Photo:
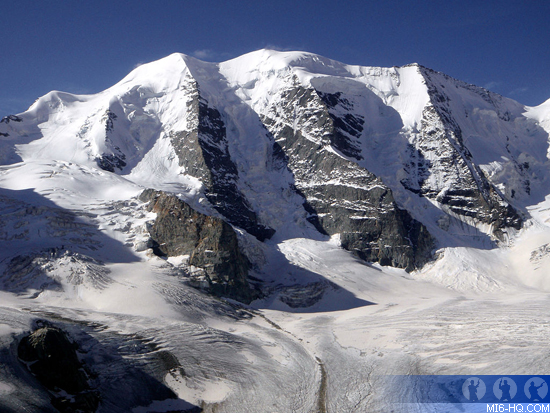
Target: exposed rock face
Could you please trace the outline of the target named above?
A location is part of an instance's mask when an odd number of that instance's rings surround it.
[[[99,404],[99,393],[90,389],[87,375],[83,369],[76,353],[76,346],[69,340],[64,332],[58,328],[46,326],[38,329],[22,339],[18,347],[18,357],[26,363],[29,369],[45,387],[54,392],[64,391],[71,396],[61,395],[52,398],[52,405],[62,412],[72,412],[76,411],[87,412],[95,412]]]
[[[0,121],[0,123],[4,123],[8,124],[10,121],[17,122],[22,122],[22,118],[16,115],[10,115],[3,117]]]
[[[530,262],[538,266],[542,264],[542,261],[546,259],[550,254],[550,244],[547,243],[539,247],[531,252],[530,258]]]
[[[418,164],[417,182],[407,188],[413,191],[418,190],[420,194],[436,201],[458,216],[470,217],[480,222],[491,225],[495,236],[501,238],[501,230],[506,227],[521,228],[522,219],[518,213],[503,197],[485,175],[481,168],[473,162],[471,153],[465,145],[461,129],[454,117],[449,98],[442,87],[436,87],[435,82],[432,78],[437,73],[419,66],[420,73],[425,77],[431,104],[423,110],[420,134],[416,142],[416,147],[422,159]],[[500,118],[505,121],[509,118],[509,114]],[[487,93],[484,99],[490,99]],[[406,187],[409,183],[403,182]],[[428,175],[432,176],[429,180]]]
[[[332,132],[330,135],[330,141],[334,148],[346,156],[359,160],[363,159],[361,152],[360,143],[359,139],[361,135],[365,121],[363,116],[351,112],[354,108],[352,103],[342,96],[342,92],[331,93],[321,92],[316,90],[316,92],[328,109],[328,113],[332,121]],[[349,112],[342,115],[337,113],[342,109]]]
[[[313,214],[310,219],[320,230],[331,235],[339,233],[342,246],[358,255],[362,259],[412,270],[421,266],[430,258],[434,240],[423,225],[411,217],[407,211],[398,208],[391,191],[379,178],[355,162],[362,159],[358,139],[365,121],[358,115],[346,114],[340,117],[332,109],[339,105],[351,110],[352,105],[339,94],[329,94],[299,85],[298,80],[293,79],[294,87],[283,90],[277,100],[281,105],[273,106],[263,120],[285,155],[288,167],[294,175],[296,188],[306,199],[305,208]]]
[[[95,160],[101,169],[111,172],[115,172],[115,169],[122,170],[127,165],[126,161],[126,156],[117,145],[113,146],[113,145],[107,145],[112,151],[112,153],[104,153]],[[114,130],[115,122],[118,117],[115,113],[108,109],[105,113],[101,120],[101,122],[105,124],[105,142],[109,144],[110,139],[109,136]]]
[[[187,131],[172,132],[171,137],[172,144],[178,156],[180,166],[183,166],[189,175],[199,178],[205,187],[205,195],[215,208],[234,225],[242,228],[262,241],[271,237],[275,233],[273,229],[259,223],[255,213],[238,187],[238,171],[229,153],[226,130],[224,122],[219,111],[213,107],[201,96],[196,82],[190,82],[191,90],[187,114],[189,127]]]
[[[203,269],[212,293],[217,295],[224,296],[248,303],[255,297],[255,293],[250,287],[247,280],[249,265],[247,258],[240,251],[236,234],[232,227],[220,218],[208,216],[197,212],[184,202],[176,197],[159,191],[145,190],[139,197],[144,202],[149,202],[148,209],[153,212],[157,213],[157,218],[149,229],[150,234],[153,241],[153,250],[157,255],[170,256],[189,255],[188,264]]]
[[[100,168],[107,171],[111,172],[115,172],[115,168],[121,170],[126,166],[125,158],[124,154],[115,155],[111,154],[102,154],[102,156],[97,158],[97,163]]]

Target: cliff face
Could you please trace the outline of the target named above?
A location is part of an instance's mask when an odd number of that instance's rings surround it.
[[[140,201],[149,202],[147,209],[156,213],[157,217],[149,228],[154,254],[161,256],[172,256],[189,255],[188,264],[202,269],[212,293],[245,302],[250,302],[257,294],[250,287],[247,280],[249,265],[247,258],[240,250],[235,232],[231,226],[221,219],[199,213],[175,196],[155,190],[145,190],[140,196]]]
[[[275,233],[273,229],[259,223],[257,216],[238,186],[239,174],[236,166],[229,152],[226,126],[220,112],[215,108],[210,106],[206,99],[201,96],[197,82],[191,80],[188,85],[189,91],[187,106],[188,129],[181,131],[173,131],[170,135],[171,142],[179,161],[179,165],[190,175],[201,180],[207,198],[217,211],[233,224],[244,229],[261,241],[269,238]]]
[[[379,178],[357,163],[362,159],[358,137],[362,133],[364,121],[362,116],[352,113],[353,105],[338,93],[329,94],[299,85],[298,79],[292,79],[293,87],[283,89],[275,100],[279,104],[270,108],[262,119],[284,154],[287,166],[294,176],[296,189],[305,197],[304,207],[311,213],[310,220],[321,231],[330,235],[340,234],[341,246],[365,260],[412,270],[422,266],[430,257],[435,241],[422,224],[411,217],[409,213],[397,206],[390,188]],[[347,113],[338,114],[337,106],[346,108]]]
[[[458,82],[423,67],[418,68],[425,80],[430,101],[422,113],[420,133],[415,141],[415,147],[423,161],[419,166],[425,172],[415,174],[420,177],[410,189],[414,192],[416,188],[421,195],[436,201],[449,211],[459,217],[470,217],[475,221],[490,225],[493,236],[502,241],[502,231],[509,227],[519,229],[522,225],[522,218],[516,210],[489,180],[466,145],[464,134],[453,108],[455,97],[450,95],[440,83],[444,80],[453,85],[455,90],[462,89],[471,95],[477,95],[489,105],[496,115],[495,123],[506,123],[510,121],[510,113],[501,114],[498,105],[487,91]]]

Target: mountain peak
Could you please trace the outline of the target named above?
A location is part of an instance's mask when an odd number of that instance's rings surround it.
[[[448,409],[461,409],[459,375],[447,382],[417,375],[477,369],[477,373],[549,371],[547,338],[550,253],[550,166],[549,157],[550,101],[534,109],[415,64],[389,68],[348,65],[310,53],[261,50],[221,63],[204,62],[179,53],[138,67],[112,87],[94,95],[74,95],[52,90],[24,113],[0,119],[0,364],[0,411],[297,411],[395,411],[421,409],[428,400],[408,391],[408,387],[429,393]],[[43,360],[56,360],[59,339],[73,350],[74,368],[83,374],[77,389]],[[43,356],[37,357],[26,344],[32,340]],[[416,374],[411,380],[394,374]]]
[[[281,171],[265,170],[255,178],[252,172],[284,161],[282,140],[305,139],[303,145],[317,144],[321,153],[341,156],[352,169],[377,176],[393,191],[398,205],[413,205],[413,217],[438,231],[432,214],[458,214],[457,220],[471,221],[469,209],[439,205],[429,213],[420,208],[417,196],[437,202],[459,202],[449,196],[445,184],[454,185],[468,175],[470,193],[480,198],[472,201],[479,209],[473,226],[491,238],[493,229],[487,227],[492,218],[480,211],[498,204],[510,204],[510,198],[499,198],[502,190],[492,186],[480,171],[492,162],[502,163],[502,157],[518,158],[522,152],[519,143],[503,141],[508,136],[523,136],[519,126],[508,122],[512,119],[522,119],[521,106],[512,101],[498,99],[491,94],[415,63],[396,68],[383,68],[349,65],[308,52],[261,49],[221,63],[204,62],[181,53],[175,53],[153,62],[141,65],[112,87],[96,95],[80,96],[54,91],[43,97],[23,116],[24,122],[0,124],[0,133],[6,137],[4,159],[32,159],[37,157],[81,163],[124,175],[143,185],[159,185],[156,189],[165,189],[161,182],[165,180],[190,188],[195,197],[200,186],[208,194],[218,184],[241,192],[239,208],[249,211],[259,227],[276,218],[276,201],[267,208],[257,196],[267,181],[275,185],[274,193],[298,179]],[[533,182],[504,190],[511,197],[527,197]],[[530,157],[540,163],[544,152],[542,140]],[[433,168],[440,162],[442,147],[448,152],[450,165]],[[464,170],[453,175],[453,182],[448,182],[453,166],[458,162]],[[505,136],[496,136],[489,132],[492,127],[507,131]],[[27,139],[15,145],[7,142],[18,135]],[[494,116],[504,123],[489,127]],[[509,166],[519,175],[526,175],[516,167]],[[485,145],[488,141],[494,142],[491,152]],[[212,197],[212,205],[222,205]],[[275,152],[283,157],[276,161]]]

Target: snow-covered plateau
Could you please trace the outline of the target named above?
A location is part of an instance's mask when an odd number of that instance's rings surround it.
[[[5,116],[0,122],[0,311],[0,410],[7,412],[392,412],[486,411],[484,405],[422,403],[411,396],[415,389],[396,388],[388,378],[401,375],[544,375],[550,372],[548,345],[550,338],[550,101],[533,108],[416,64],[390,68],[351,66],[309,53],[261,50],[221,63],[207,63],[179,53],[138,67],[116,85],[96,95],[76,95],[54,91],[38,99],[25,113]]]

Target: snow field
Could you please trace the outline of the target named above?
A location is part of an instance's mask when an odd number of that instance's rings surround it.
[[[505,191],[507,183],[524,179],[515,172],[514,162],[529,162],[533,179],[531,196],[518,196],[517,203],[531,216],[523,230],[510,233],[508,245],[498,248],[485,235],[488,229],[443,214],[438,204],[396,190],[396,199],[422,220],[443,244],[436,260],[415,273],[362,262],[339,247],[338,236],[331,240],[316,233],[305,221],[300,198],[287,188],[293,177],[270,163],[271,140],[258,119],[267,113],[277,90],[297,83],[327,92],[342,90],[369,117],[363,151],[373,153],[363,165],[383,179],[388,186],[399,187],[399,158],[403,146],[416,141],[423,108],[429,102],[426,85],[420,81],[420,66],[386,69],[346,65],[307,53],[260,51],[214,66],[177,54],[138,68],[111,89],[94,96],[76,96],[53,91],[22,114],[23,126],[1,125],[11,136],[1,140],[0,155],[1,267],[5,269],[14,257],[34,256],[35,270],[22,264],[13,280],[5,280],[0,292],[0,361],[15,337],[28,330],[39,317],[54,320],[76,334],[83,329],[98,342],[89,344],[87,356],[96,362],[106,383],[121,381],[124,364],[109,363],[109,352],[121,352],[127,365],[144,369],[175,392],[179,400],[159,400],[148,406],[135,407],[134,412],[182,409],[192,404],[221,412],[425,411],[421,405],[398,406],[402,393],[387,387],[387,376],[396,374],[543,374],[549,370],[546,341],[549,339],[550,200],[546,199],[548,182],[538,172],[547,170],[548,137],[535,127],[531,135],[515,138],[517,131],[536,122],[548,132],[548,104],[529,109],[507,99],[496,103],[501,113],[462,83],[448,83],[455,88],[448,92],[473,158]],[[213,213],[204,196],[200,182],[180,169],[169,132],[187,130],[186,106],[198,78],[203,92],[223,112],[230,144],[229,151],[240,171],[239,187],[264,221],[277,224],[273,240],[261,243],[242,233],[240,241],[256,264],[253,275],[261,280],[269,294],[247,306],[218,299],[189,287],[185,256],[164,260],[152,255],[144,246],[147,239],[145,226],[153,218],[135,197],[147,186],[175,193],[202,212]],[[16,394],[19,399],[39,402],[49,399],[12,372],[0,370],[0,399]],[[98,169],[95,157],[123,146],[127,164],[118,174]],[[113,112],[122,128],[106,140],[104,116]],[[506,114],[511,117],[505,128],[491,130],[493,117]],[[19,291],[7,291],[6,282],[18,285]],[[40,261],[46,253],[56,259]],[[434,82],[448,82],[436,74]],[[459,411],[457,406],[446,406],[449,411]]]

